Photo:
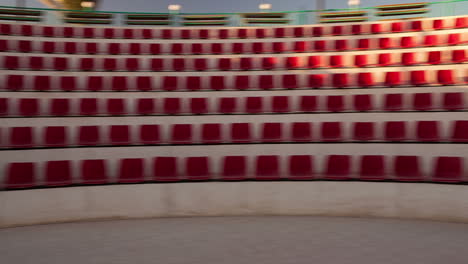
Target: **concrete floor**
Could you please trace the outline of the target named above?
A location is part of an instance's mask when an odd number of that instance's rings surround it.
[[[400,264],[409,263],[413,264],[468,263],[468,224],[382,219],[315,217],[297,217],[280,216],[276,217],[222,217],[200,218],[169,218],[99,222],[91,222],[45,225],[0,229],[0,263],[42,264],[67,263],[85,264],[94,263],[131,264],[135,263],[168,264],[185,263],[196,264],[200,263],[233,264],[247,263],[264,264],[324,263],[343,264]]]

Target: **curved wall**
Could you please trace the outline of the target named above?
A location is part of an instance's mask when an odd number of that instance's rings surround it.
[[[399,183],[355,182],[219,182],[204,183],[120,185],[28,190],[20,191],[0,192],[0,227],[89,220],[145,218],[158,217],[242,215],[315,215],[338,216],[406,218],[446,221],[468,222],[468,193],[465,186],[457,185]]]

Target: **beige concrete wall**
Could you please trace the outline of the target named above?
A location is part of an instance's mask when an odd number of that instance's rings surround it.
[[[310,215],[406,218],[445,221],[468,222],[468,193],[465,186],[428,184],[397,183],[353,182],[233,182],[226,183],[214,182],[212,183],[188,183],[102,186],[46,189],[0,192],[0,227],[101,219],[120,219],[189,216],[256,215]]]

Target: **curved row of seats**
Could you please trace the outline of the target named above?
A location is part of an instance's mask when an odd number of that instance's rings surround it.
[[[291,53],[342,51],[370,50],[387,49],[405,49],[410,48],[467,45],[468,41],[468,37],[462,33],[452,33],[448,34],[429,35],[419,36],[387,37],[379,37],[360,39],[323,40],[303,41],[261,42],[237,42],[215,43],[132,43],[100,42],[62,42],[44,41],[14,40],[0,39],[0,52],[28,52],[79,54],[97,54],[116,55],[123,54],[146,55],[150,54],[152,55],[171,54],[175,55],[188,54],[206,54],[217,55],[221,54],[270,53]]]
[[[319,122],[265,123],[240,123],[222,124],[218,123],[200,124],[184,124],[162,125],[155,124],[137,125],[85,126],[67,127],[63,126],[27,127],[17,127],[3,128],[9,141],[2,145],[6,148],[61,147],[87,146],[126,145],[186,144],[262,143],[285,142],[358,142],[366,141],[379,142],[468,142],[468,121],[462,120],[457,120],[446,126],[439,121],[415,121],[357,122],[347,124],[342,122]]]
[[[144,57],[139,58],[131,57],[110,58],[88,57],[54,57],[32,56],[0,56],[0,69],[15,70],[28,70],[35,71],[48,70],[71,71],[149,71],[153,72],[160,71],[232,71],[267,70],[289,70],[331,68],[367,67],[404,66],[451,64],[464,63],[468,61],[465,50],[457,50],[447,51],[411,52],[350,55],[331,55],[327,56],[319,55],[276,57],[250,57],[228,58],[155,58]]]
[[[225,97],[212,97],[176,98],[172,97],[158,98],[45,98],[0,98],[0,116],[22,117],[45,116],[96,116],[107,115],[111,116],[140,115],[215,114],[250,114],[283,113],[336,112],[396,111],[453,111],[468,110],[468,99],[466,93],[456,92],[449,93],[424,93],[404,94],[396,93],[377,95],[367,94],[345,95],[329,95],[273,96]]]
[[[370,72],[348,73],[334,73],[266,75],[241,75],[219,76],[135,76],[83,76],[79,77],[73,76],[24,75],[14,74],[3,76],[3,83],[0,83],[0,90],[19,91],[188,91],[211,90],[253,90],[327,88],[361,88],[384,87],[415,86],[442,85],[462,85],[468,82],[465,68],[459,69],[426,70],[390,71],[376,73]]]
[[[452,18],[448,17],[443,19],[434,19],[407,21],[384,22],[372,23],[364,23],[347,25],[319,26],[286,27],[274,28],[245,28],[223,29],[172,29],[168,28],[160,29],[121,28],[89,27],[69,27],[47,26],[24,24],[19,25],[13,24],[0,24],[0,35],[6,35],[36,36],[51,37],[86,38],[102,38],[147,39],[157,38],[168,39],[206,39],[217,38],[221,39],[234,38],[271,38],[304,37],[332,36],[369,34],[392,33],[423,31],[429,31],[449,29],[458,29],[468,27],[468,17],[460,17]]]
[[[347,155],[329,155],[323,158],[322,170],[317,170],[318,157],[307,155],[278,156],[274,155],[263,155],[259,156],[227,156],[216,158],[203,156],[199,157],[156,157],[149,159],[138,158],[124,159],[119,160],[114,174],[110,169],[109,161],[101,159],[72,161],[68,160],[47,161],[43,163],[23,162],[8,163],[5,167],[5,180],[3,184],[4,188],[11,189],[27,188],[43,186],[48,187],[59,186],[118,183],[165,182],[211,180],[311,180],[315,179],[336,180],[385,180],[426,182],[459,182],[467,180],[466,163],[464,157],[453,157],[445,156],[432,158],[434,164],[430,173],[422,169],[421,163],[424,158],[417,156],[394,156],[372,155],[355,156]],[[214,166],[215,159],[220,165],[217,171]]]

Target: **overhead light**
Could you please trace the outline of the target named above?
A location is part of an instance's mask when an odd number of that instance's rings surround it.
[[[171,11],[179,11],[181,9],[181,5],[176,4],[172,4],[168,6],[168,10]]]
[[[95,6],[95,2],[91,1],[82,1],[81,3],[81,7],[86,8],[93,8]]]
[[[348,6],[350,7],[354,6],[356,7],[360,5],[360,0],[348,0]]]
[[[259,9],[262,10],[270,10],[272,7],[272,5],[268,3],[261,3],[263,4],[259,4]]]

